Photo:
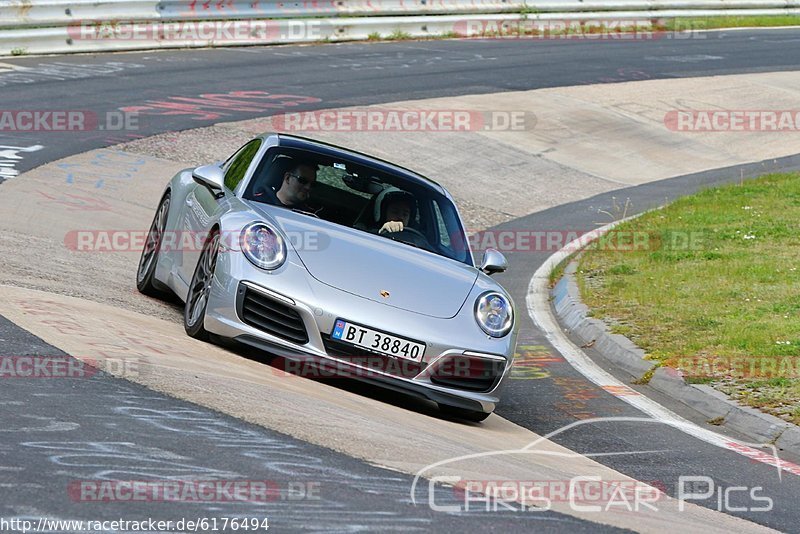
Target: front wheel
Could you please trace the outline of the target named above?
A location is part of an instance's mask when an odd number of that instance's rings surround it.
[[[168,192],[163,197],[157,209],[147,237],[137,269],[137,289],[143,294],[154,297],[164,297],[167,293],[165,286],[156,280],[154,276],[166,228],[170,202],[170,193]]]
[[[191,337],[203,340],[209,340],[209,334],[204,327],[205,314],[212,283],[219,250],[219,232],[215,231],[208,239],[203,248],[192,279],[185,304],[184,315],[184,327],[187,334]]]
[[[480,422],[486,419],[492,412],[487,413],[482,411],[478,411],[455,407],[444,404],[439,404],[440,411],[448,418],[458,419],[473,422]]]

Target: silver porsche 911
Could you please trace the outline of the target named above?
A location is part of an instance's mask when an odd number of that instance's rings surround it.
[[[298,370],[298,362],[371,382],[433,400],[449,416],[480,422],[493,411],[513,361],[517,333],[513,303],[506,291],[487,276],[506,269],[506,260],[498,251],[488,249],[477,268],[459,215],[450,194],[437,183],[402,167],[356,152],[296,136],[265,134],[247,143],[225,162],[181,171],[170,180],[158,206],[137,270],[137,286],[142,293],[158,297],[173,292],[185,303],[184,326],[190,336],[202,339],[225,338],[281,356]]]

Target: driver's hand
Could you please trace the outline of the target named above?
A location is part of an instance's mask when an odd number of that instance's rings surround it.
[[[404,227],[403,223],[400,221],[387,221],[380,229],[378,233],[380,234],[385,233],[394,233],[403,231]]]

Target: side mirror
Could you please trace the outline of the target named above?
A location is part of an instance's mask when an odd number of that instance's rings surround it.
[[[489,275],[496,273],[503,272],[507,269],[508,265],[505,257],[502,253],[495,249],[490,248],[485,251],[480,267],[480,270]]]
[[[224,174],[221,168],[215,164],[198,167],[192,171],[192,176],[195,182],[208,188],[213,195],[218,198],[224,195]]]

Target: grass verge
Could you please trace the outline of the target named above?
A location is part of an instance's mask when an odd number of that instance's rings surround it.
[[[644,20],[626,26],[624,20],[618,24],[613,22],[568,20],[553,21],[530,19],[527,12],[521,12],[519,20],[491,21],[483,21],[482,32],[480,23],[470,30],[470,35],[461,35],[456,32],[449,32],[440,36],[433,35],[428,38],[451,38],[455,37],[490,38],[521,38],[544,39],[575,38],[598,39],[604,37],[625,39],[635,38],[643,40],[662,38],[666,32],[689,32],[693,30],[703,30],[732,28],[800,26],[800,15],[744,16],[726,16],[692,17]]]
[[[577,279],[583,299],[597,317],[612,325],[614,331],[625,334],[646,351],[650,359],[682,370],[690,381],[708,382],[748,405],[756,406],[800,425],[800,264],[800,174],[775,174],[734,185],[709,189],[618,226],[615,230],[628,238],[606,241],[630,246],[603,247],[601,243],[586,251],[580,259]]]
[[[771,27],[794,26],[800,25],[800,16],[794,15],[771,15],[767,16],[724,16],[689,18],[679,18],[670,20],[664,24],[665,28],[672,31],[679,30],[692,30],[754,27]]]

